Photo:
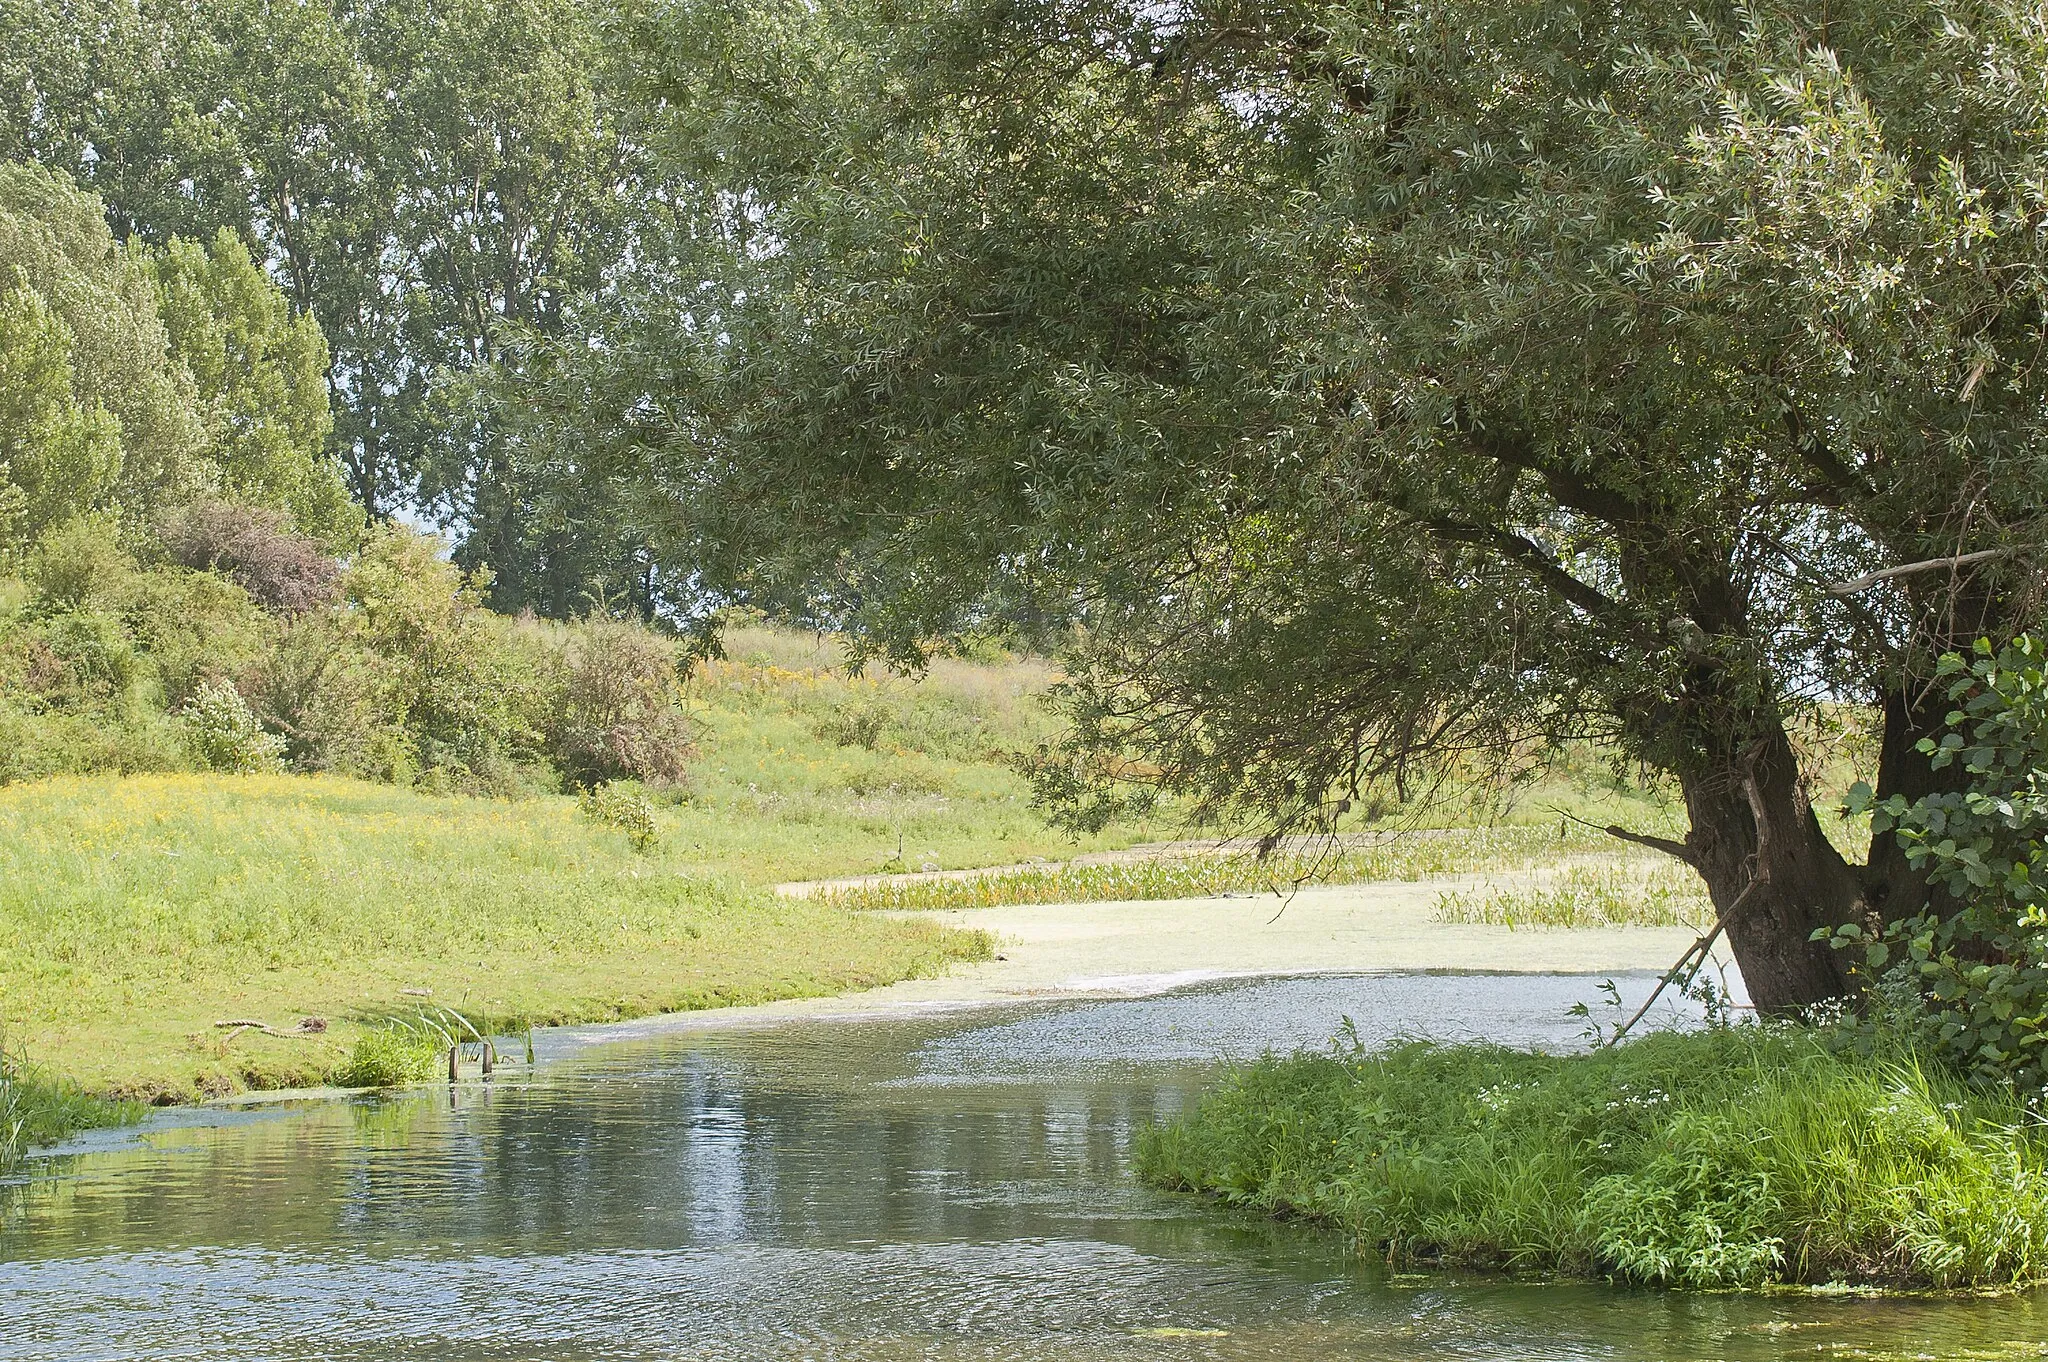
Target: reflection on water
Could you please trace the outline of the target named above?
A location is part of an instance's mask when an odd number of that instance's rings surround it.
[[[29,1182],[0,1193],[0,1358],[783,1359],[1750,1359],[1847,1356],[2042,1357],[2048,1314],[2035,1299],[1904,1302],[1682,1295],[1389,1275],[1328,1234],[1245,1219],[1135,1186],[1125,1164],[1131,1132],[1180,1106],[1224,1057],[1321,1041],[1348,1015],[1367,1038],[1407,1031],[1569,1045],[1577,1032],[1562,1010],[1596,980],[1411,976],[1234,982],[1151,999],[1066,1003],[944,1016],[673,1034],[600,1047],[568,1032],[534,1079],[166,1126],[122,1146],[41,1161]]]

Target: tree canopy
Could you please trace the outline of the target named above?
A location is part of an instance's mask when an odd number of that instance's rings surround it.
[[[592,343],[558,351],[550,401],[555,443],[616,471],[708,594],[814,611],[907,658],[929,637],[1005,618],[1075,630],[1071,795],[1141,762],[1215,812],[1309,826],[1459,753],[1511,756],[1573,734],[1601,734],[1681,783],[1692,828],[1667,848],[1706,876],[1757,1001],[1790,1008],[1843,990],[1843,962],[1811,935],[1926,894],[1888,839],[1857,866],[1822,835],[1793,736],[1800,716],[1836,698],[1873,701],[1885,714],[1879,797],[1921,795],[1942,779],[1911,749],[1941,725],[1934,656],[1981,633],[2006,638],[2039,616],[2048,464],[2042,368],[2048,51],[2029,7],[1997,0],[1855,0],[1843,6],[1522,3],[1130,4],[1114,0],[982,0],[908,11],[888,0],[677,0],[647,6],[634,33],[662,118],[648,136],[679,196],[674,227]]]
[[[102,197],[116,236],[160,247],[175,237],[211,243],[230,230],[281,285],[291,309],[316,320],[328,344],[324,377],[333,414],[330,442],[355,500],[375,516],[405,511],[438,519],[456,532],[463,563],[493,568],[493,604],[563,615],[634,587],[646,570],[639,542],[575,488],[536,483],[512,457],[487,375],[511,335],[559,332],[569,302],[601,294],[641,212],[635,143],[627,136],[611,7],[600,0],[364,4],[303,0],[28,0],[0,9],[0,155],[59,168]]]
[[[290,316],[284,299],[230,234],[217,238],[210,249],[175,238],[161,253],[120,246],[109,232],[100,202],[57,172],[0,162],[0,544],[15,548],[80,515],[113,510],[146,521],[202,496],[223,496],[289,511],[303,529],[340,540],[361,524],[324,446],[328,426],[322,337],[309,318]]]

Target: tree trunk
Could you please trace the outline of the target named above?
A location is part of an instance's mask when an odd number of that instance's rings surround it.
[[[1851,992],[1847,959],[1829,945],[1811,940],[1814,931],[1864,917],[1862,887],[1856,872],[1824,836],[1800,780],[1796,757],[1781,727],[1773,729],[1741,757],[1703,765],[1679,776],[1692,826],[1685,843],[1694,865],[1705,880],[1753,1003],[1765,1014],[1783,1015]]]

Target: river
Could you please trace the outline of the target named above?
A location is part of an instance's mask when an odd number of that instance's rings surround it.
[[[1147,997],[1054,999],[999,1007],[759,1025],[697,1024],[545,1033],[536,1069],[395,1096],[165,1115],[137,1133],[99,1136],[37,1160],[0,1195],[0,1362],[105,1359],[736,1360],[1057,1362],[1192,1359],[1572,1359],[2015,1358],[2048,1356],[2048,1297],[1887,1301],[1807,1295],[1693,1295],[1391,1272],[1325,1231],[1255,1219],[1136,1185],[1127,1166],[1132,1132],[1187,1103],[1224,1060],[1324,1041],[1347,1016],[1367,1040],[1411,1033],[1569,1046],[1580,1028],[1565,1007],[1597,996],[1590,976],[1316,976],[1217,982]]]

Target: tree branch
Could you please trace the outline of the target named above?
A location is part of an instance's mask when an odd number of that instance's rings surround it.
[[[1853,595],[1886,580],[1944,568],[1953,569],[1970,564],[2008,556],[2018,550],[2012,547],[2003,547],[1905,564],[1875,571],[1829,588],[1831,593],[1840,596]]]
[[[1495,549],[1524,567],[1554,594],[1588,614],[1632,633],[1633,625],[1620,603],[1568,572],[1546,550],[1532,540],[1497,526],[1478,525],[1432,516],[1421,523],[1444,539]]]

